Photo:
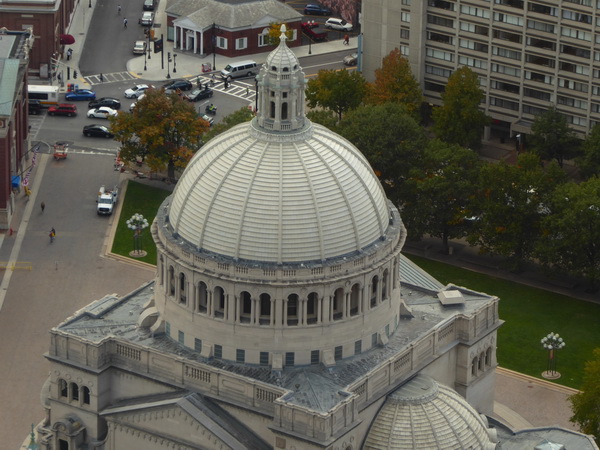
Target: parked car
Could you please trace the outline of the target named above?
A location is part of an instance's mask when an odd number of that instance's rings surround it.
[[[343,58],[343,64],[347,65],[348,66],[355,66],[357,63],[358,55],[357,53],[353,53],[350,55],[348,55]]]
[[[167,90],[174,91],[178,89],[186,91],[192,89],[193,85],[190,81],[186,80],[174,80],[167,83],[163,86],[165,90]]]
[[[325,26],[330,29],[341,31],[350,31],[353,29],[353,25],[351,23],[347,22],[343,19],[337,18],[330,18],[325,22]]]
[[[154,19],[154,14],[155,13],[151,12],[146,11],[148,12],[144,12],[139,20],[139,24],[143,26],[152,26]]]
[[[325,16],[333,14],[332,13],[330,9],[319,5],[317,4],[307,4],[304,9],[304,15],[321,15]]]
[[[315,22],[306,22],[301,24],[301,28],[304,34],[308,36],[312,41],[318,42],[327,40],[328,36],[327,31],[319,27],[319,24]]]
[[[124,92],[125,97],[128,98],[137,98],[141,96],[145,91],[151,87],[151,86],[144,84],[140,84],[128,89]]]
[[[155,0],[144,0],[143,6],[143,10],[146,11],[153,11],[155,8]]]
[[[213,90],[207,87],[200,89],[194,89],[193,91],[186,95],[186,99],[193,102],[198,101],[204,99],[211,98],[213,95]]]
[[[118,99],[110,97],[103,97],[90,102],[89,101],[88,108],[91,109],[106,106],[116,110],[119,110],[121,107],[121,103]]]
[[[133,111],[137,103],[138,102],[144,98],[145,94],[143,94],[138,97],[136,102],[131,103],[129,109],[130,112],[134,112]]]
[[[98,124],[93,124],[91,125],[87,125],[83,127],[83,134],[88,137],[96,137],[113,138],[114,136],[110,131],[108,127]]]
[[[214,122],[214,118],[206,114],[202,114],[200,117],[204,120],[208,122],[210,127],[211,126],[212,126]]]
[[[93,100],[96,98],[96,93],[90,90],[86,89],[78,89],[73,91],[65,93],[65,99],[70,101]]]
[[[137,54],[143,54],[146,52],[147,48],[147,42],[142,40],[135,41],[132,53]]]
[[[65,104],[60,104],[55,106],[51,106],[48,110],[48,114],[52,116],[57,115],[61,115],[71,117],[77,115],[77,110],[76,105],[64,103]]]
[[[34,115],[40,114],[44,108],[39,100],[30,100],[32,99],[28,100],[28,113]]]
[[[89,118],[98,118],[107,119],[111,116],[115,116],[117,115],[117,111],[111,108],[107,107],[100,107],[98,108],[92,109],[88,111],[87,116]]]

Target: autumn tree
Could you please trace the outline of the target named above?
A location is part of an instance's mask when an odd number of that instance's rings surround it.
[[[537,153],[543,160],[556,160],[562,168],[565,159],[569,159],[577,156],[579,144],[574,132],[569,126],[566,117],[555,109],[552,105],[547,111],[537,116],[534,121],[531,128],[531,134],[529,137],[529,148]]]
[[[597,290],[600,277],[600,179],[594,177],[582,183],[578,184],[573,182],[564,184],[557,187],[549,204],[549,213],[543,220],[541,225],[544,239],[537,245],[536,257],[545,265],[553,269],[587,280],[591,291]]]
[[[324,109],[318,110],[311,110],[306,113],[306,117],[313,122],[320,124],[324,126],[333,131],[336,131],[338,122],[337,117],[333,111]]]
[[[203,137],[203,141],[206,142],[218,135],[241,123],[247,122],[253,119],[255,115],[254,112],[247,107],[243,107],[238,110],[222,118],[220,122],[213,125],[210,129]]]
[[[281,31],[282,22],[275,22],[270,24],[267,35],[266,40],[268,45],[278,45],[280,41],[282,30]],[[286,25],[286,29],[285,34],[288,40],[291,40],[293,37],[293,32],[294,32],[293,28],[289,28],[289,25]]]
[[[440,238],[447,253],[449,249],[449,240],[463,238],[471,227],[465,217],[471,214],[471,206],[477,187],[477,183],[481,162],[477,154],[471,150],[435,139],[429,142],[425,148],[421,163],[413,168],[409,183],[416,195],[415,200],[409,204],[405,204],[402,215],[403,220],[409,231],[409,238],[414,239],[419,239],[425,234]]]
[[[364,154],[381,181],[388,197],[395,203],[399,205],[408,200],[409,194],[405,191],[406,187],[405,183],[408,178],[411,167],[419,165],[422,158],[422,153],[426,143],[426,137],[423,129],[408,112],[402,104],[386,103],[381,105],[363,105],[349,112],[338,125],[337,132],[350,141]]]
[[[532,257],[537,242],[542,235],[541,226],[542,218],[548,213],[547,206],[554,188],[565,180],[565,175],[555,162],[544,169],[537,154],[525,153],[520,156],[516,165],[510,165],[504,162],[497,164],[486,164],[479,173],[478,190],[473,202],[474,212],[479,218],[474,224],[472,230],[467,238],[470,244],[479,246],[482,251],[507,257],[509,268],[519,270],[524,262]]]
[[[432,115],[434,132],[438,138],[446,142],[472,149],[480,149],[484,127],[490,124],[490,119],[480,108],[481,104],[486,96],[479,86],[478,75],[466,66],[462,66],[449,77],[445,90],[441,95],[443,105],[433,109]]]
[[[115,135],[115,139],[121,143],[120,154],[121,159],[127,163],[135,162],[138,158],[142,158],[152,171],[163,170],[166,166],[169,178],[174,178],[176,168],[184,168],[193,154],[199,147],[202,135],[208,128],[209,124],[198,115],[193,104],[184,100],[175,93],[168,95],[161,89],[149,89],[142,100],[138,100],[132,113],[121,112],[111,119],[111,131]]]
[[[570,419],[570,421],[579,425],[582,432],[594,436],[597,444],[600,444],[600,348],[596,348],[593,352],[592,359],[586,362],[584,369],[584,377],[582,389],[579,393],[572,395],[569,399],[572,405],[573,415]]]
[[[336,70],[321,70],[316,77],[310,79],[307,84],[306,95],[307,104],[311,108],[319,107],[331,110],[337,115],[338,120],[342,119],[343,114],[350,110],[357,108],[363,101],[365,97],[367,89],[367,83],[363,76],[358,71]]]
[[[423,96],[418,82],[412,73],[408,59],[402,56],[399,49],[395,48],[383,59],[381,68],[375,70],[375,78],[374,82],[368,85],[367,103],[378,104],[389,102],[404,104],[408,112],[418,117],[423,100]]]

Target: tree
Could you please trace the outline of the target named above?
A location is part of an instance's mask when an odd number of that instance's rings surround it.
[[[213,125],[210,129],[203,137],[203,141],[207,142],[216,136],[241,123],[247,122],[253,119],[255,115],[253,111],[246,107],[243,107],[238,110],[226,116],[218,123]]]
[[[111,130],[117,140],[121,143],[120,156],[123,161],[129,163],[135,162],[138,158],[142,158],[152,171],[162,170],[167,166],[169,178],[174,178],[175,168],[184,168],[193,154],[199,147],[199,143],[203,133],[208,129],[209,124],[204,120],[200,118],[193,105],[174,94],[166,95],[163,90],[148,89],[143,99],[137,101],[135,108],[132,113],[121,112],[115,117],[111,118]]]
[[[418,117],[423,100],[423,96],[419,84],[411,71],[409,61],[401,55],[400,51],[396,48],[385,57],[383,59],[381,68],[375,70],[375,78],[374,82],[368,85],[368,90],[367,103],[378,104],[389,102],[401,103],[406,106],[408,112]]]
[[[381,180],[388,197],[395,203],[400,205],[407,201],[409,194],[403,191],[406,187],[404,182],[408,179],[411,167],[419,164],[426,142],[425,132],[408,112],[402,104],[386,103],[381,105],[364,105],[348,113],[339,124],[337,131],[355,145],[365,156]]]
[[[470,244],[480,246],[482,251],[507,257],[510,268],[519,270],[523,262],[529,259],[534,252],[536,243],[541,236],[541,220],[548,212],[547,207],[551,193],[556,185],[564,182],[565,175],[555,162],[544,169],[538,156],[530,153],[520,155],[516,166],[510,165],[503,162],[496,164],[487,164],[482,167],[478,182],[479,187],[473,203],[474,213],[478,218],[467,238]]]
[[[593,359],[585,363],[584,372],[584,379],[581,392],[575,394],[569,398],[572,405],[573,415],[570,419],[572,423],[577,423],[583,433],[595,436],[596,443],[600,445],[600,348],[596,348],[593,352]]]
[[[410,181],[414,186],[416,201],[405,205],[402,215],[403,220],[408,229],[411,239],[419,239],[425,234],[441,238],[445,249],[449,250],[448,239],[455,239],[464,237],[469,229],[469,224],[464,215],[470,214],[470,207],[477,185],[477,179],[481,163],[477,153],[453,144],[448,144],[437,139],[429,142],[424,151],[422,164],[413,170]]]
[[[592,176],[600,176],[600,124],[596,124],[591,130],[590,133],[583,143],[581,149],[582,151],[580,156],[577,161],[581,174],[584,178],[588,178]]]
[[[441,95],[443,105],[435,108],[432,113],[433,123],[433,129],[437,137],[446,142],[459,145],[467,148],[480,149],[484,127],[490,124],[490,118],[479,108],[485,97],[484,93],[480,88],[477,74],[468,67],[464,66],[456,70],[449,78],[445,90]]]
[[[536,152],[543,160],[556,160],[561,167],[563,167],[564,158],[569,159],[578,155],[578,144],[577,139],[573,131],[569,126],[565,116],[559,112],[553,105],[548,110],[535,118],[531,128],[532,133],[529,140],[530,143],[529,148]]]
[[[322,110],[315,110],[309,111],[306,115],[307,118],[313,122],[320,124],[328,128],[333,131],[336,131],[337,125],[338,123],[336,115],[330,110]]]
[[[275,22],[270,24],[268,31],[268,36],[267,34],[266,40],[268,45],[278,45],[280,41],[282,30],[281,31],[282,22]],[[293,37],[294,30],[286,25],[286,29],[285,34],[288,40],[291,40]]]
[[[542,228],[544,235],[544,240],[538,244],[536,254],[540,261],[547,266],[587,280],[592,291],[596,291],[600,274],[600,179],[594,177],[578,185],[573,182],[558,186],[554,193],[549,208],[551,212],[542,222]]]
[[[359,106],[365,97],[367,89],[366,79],[357,71],[337,70],[320,70],[317,77],[309,79],[306,91],[306,97],[309,108],[319,107],[331,110],[338,116],[338,120],[341,120],[344,113]]]

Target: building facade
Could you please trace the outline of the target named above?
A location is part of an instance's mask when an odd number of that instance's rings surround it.
[[[600,34],[597,29],[600,22],[600,4],[595,0],[546,1],[542,0],[432,0],[428,1],[404,0],[364,0],[362,19],[363,32],[362,65],[366,77],[371,80],[383,57],[396,47],[409,59],[413,73],[419,81],[428,102],[438,104],[448,78],[456,68],[466,65],[479,75],[481,87],[486,95],[484,109],[494,120],[492,128],[506,136],[529,131],[534,118],[553,105],[565,116],[576,133],[583,137],[600,119],[600,102],[594,100],[600,91]]]

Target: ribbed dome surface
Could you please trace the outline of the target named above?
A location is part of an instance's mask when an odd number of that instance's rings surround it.
[[[477,412],[455,391],[442,385],[438,385],[434,380],[424,375],[418,375],[389,396],[372,424],[363,449],[379,449],[493,449],[496,445],[491,441],[485,424]]]
[[[254,121],[237,126],[211,140],[192,159],[178,183],[173,195],[169,213],[169,220],[176,234],[198,248],[233,258],[275,263],[294,263],[325,260],[347,254],[372,244],[383,235],[390,220],[383,189],[364,156],[349,142],[322,126],[309,123],[296,134],[271,134],[261,131]]]
[[[295,68],[298,64],[298,60],[297,58],[290,48],[285,45],[285,25],[284,27],[278,47],[268,55],[265,65],[268,70],[285,71],[289,72]]]

